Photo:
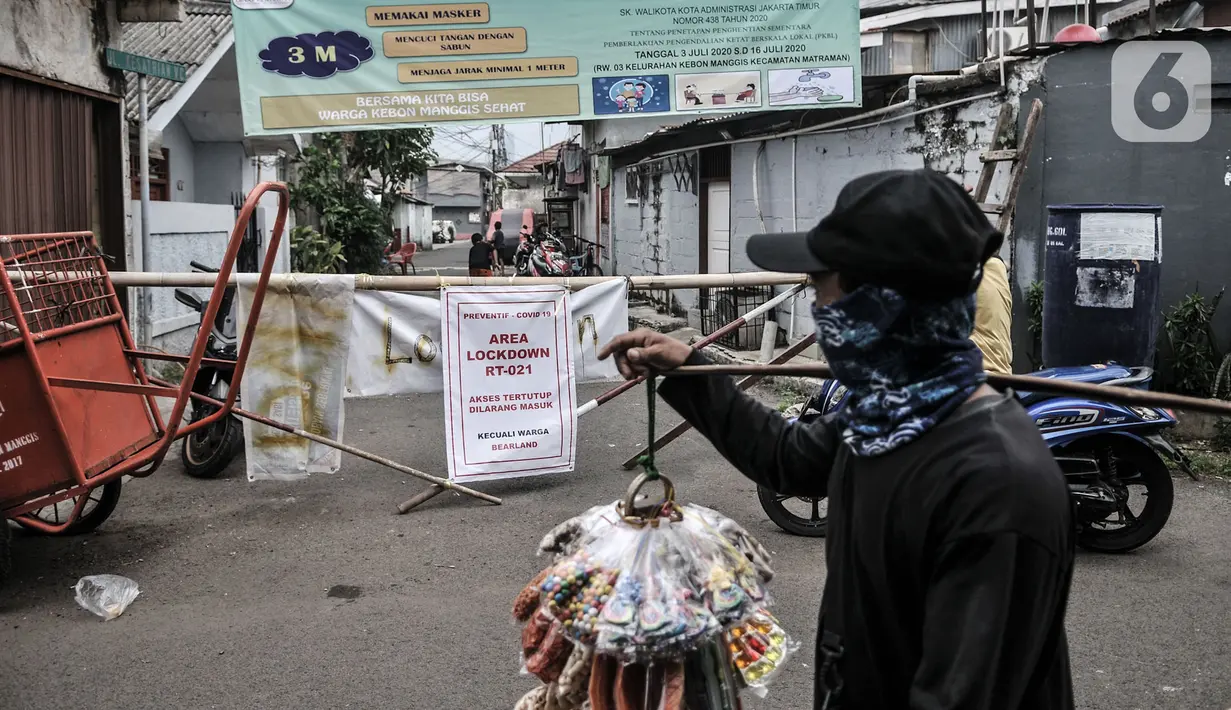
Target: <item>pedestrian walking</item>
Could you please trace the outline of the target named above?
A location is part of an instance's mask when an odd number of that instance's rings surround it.
[[[503,276],[505,272],[504,256],[505,242],[505,236],[502,230],[502,222],[497,220],[494,224],[493,240],[495,263],[497,271]]]
[[[470,277],[489,277],[493,276],[494,252],[493,244],[485,241],[482,234],[476,232],[471,236],[472,246],[469,251],[468,264]]]
[[[1064,477],[1032,422],[1014,396],[988,387],[981,354],[971,338],[977,291],[985,264],[1004,241],[963,188],[936,171],[919,170],[881,172],[859,177],[843,187],[832,212],[807,233],[755,235],[746,244],[750,261],[766,271],[809,273],[816,294],[813,309],[819,345],[836,379],[850,390],[850,402],[836,417],[794,423],[742,391],[726,376],[667,378],[658,392],[746,477],[783,495],[830,498],[826,579],[817,640],[814,708],[828,710],[1068,710],[1074,707],[1064,620],[1073,566],[1073,524]],[[663,334],[642,330],[616,337],[599,355],[613,357],[625,378],[707,361],[699,352]]]

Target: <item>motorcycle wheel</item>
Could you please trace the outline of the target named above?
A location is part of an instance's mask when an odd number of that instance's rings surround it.
[[[11,572],[11,538],[12,532],[7,519],[0,519],[0,587],[2,587]]]
[[[64,530],[54,535],[58,536],[69,536],[85,534],[95,530],[110,517],[116,508],[122,492],[122,479],[116,479],[110,483],[94,489],[87,494],[89,498],[83,508],[81,516]],[[59,524],[70,515],[78,499],[74,498],[32,511],[28,514],[46,523]],[[35,534],[47,534],[27,524],[20,518],[15,518],[14,522]]]
[[[195,478],[210,479],[218,477],[230,463],[241,446],[243,435],[241,425],[233,416],[228,415],[212,425],[192,433],[184,437],[181,452],[182,464],[186,474]],[[194,404],[191,422],[195,422],[215,411],[213,407]]]
[[[1079,520],[1081,527],[1077,537],[1077,545],[1088,550],[1107,553],[1125,553],[1145,545],[1161,532],[1169,518],[1174,503],[1174,486],[1166,463],[1152,448],[1128,438],[1117,437],[1095,441],[1093,445],[1083,446],[1081,453],[1092,456],[1102,462],[1114,461],[1116,474],[1113,481],[1105,480],[1119,500],[1117,513],[1094,520]],[[1145,503],[1140,513],[1133,513],[1130,507],[1131,489],[1142,488],[1145,495]],[[1098,526],[1114,522],[1123,522],[1126,517],[1128,521],[1121,527],[1109,530]],[[1079,505],[1076,510],[1081,515]]]
[[[774,523],[787,532],[798,536],[818,538],[827,536],[827,498],[817,498],[797,497],[779,494],[762,486],[758,486],[758,499],[763,510]],[[807,517],[794,513],[786,504],[795,501],[802,501],[812,509]]]

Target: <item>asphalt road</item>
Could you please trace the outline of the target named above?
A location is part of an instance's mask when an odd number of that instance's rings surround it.
[[[466,275],[468,271],[468,251],[471,245],[469,235],[459,235],[458,240],[451,244],[434,244],[432,251],[421,251],[416,254],[414,261],[417,271],[421,276],[437,272],[443,275],[452,276]]]
[[[238,464],[222,479],[201,482],[184,476],[175,457],[152,477],[127,484],[118,511],[98,533],[78,538],[40,538],[18,534],[14,542],[15,577],[0,595],[0,709],[9,710],[220,708],[403,708],[415,710],[508,710],[535,682],[519,673],[518,630],[509,617],[512,597],[544,563],[533,554],[540,538],[550,527],[594,504],[617,499],[632,476],[618,465],[646,442],[644,396],[635,391],[582,418],[578,470],[574,474],[482,484],[483,490],[505,498],[501,507],[447,495],[403,517],[394,514],[395,505],[424,488],[415,480],[348,455],[341,473],[297,483],[247,483]],[[1082,555],[1073,590],[1068,622],[1079,708],[1101,709],[1231,709],[1231,547],[1228,543],[1231,491],[1222,483],[1199,484],[1176,478],[1177,498],[1171,524],[1150,546],[1124,557]],[[719,509],[742,523],[773,551],[777,576],[771,585],[782,621],[808,648],[812,641],[823,568],[822,542],[779,533],[757,506],[753,488],[692,433],[660,453],[660,469],[676,481],[681,498]],[[432,472],[445,472],[440,396],[350,401],[346,441]],[[140,582],[142,593],[122,617],[105,623],[75,606],[71,587],[82,574],[119,573]],[[747,701],[755,710],[810,707],[811,652],[805,650],[789,666],[766,698]],[[587,400],[603,388],[586,385],[578,397]],[[663,415],[663,431],[676,417]]]

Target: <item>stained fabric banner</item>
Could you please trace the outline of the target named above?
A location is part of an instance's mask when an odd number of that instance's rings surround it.
[[[346,397],[354,397],[443,392],[444,387],[443,359],[440,355],[441,331],[441,302],[435,298],[395,292],[360,291],[353,296],[355,305],[347,376]],[[600,362],[596,355],[600,347],[628,329],[627,281],[615,280],[568,294],[575,381],[582,383],[613,379],[619,376],[613,361]]]
[[[446,375],[444,388],[446,451],[450,480],[464,482],[528,476],[570,471],[574,468],[576,447],[576,402],[572,336],[569,303],[564,287],[448,287],[441,293],[444,327],[443,367]]]
[[[240,395],[243,409],[329,439],[342,440],[344,421],[343,393],[351,332],[355,281],[353,276],[298,274],[289,279],[274,279],[267,288],[243,376]],[[247,475],[249,480],[299,480],[313,473],[334,473],[340,468],[341,452],[298,436],[243,419]],[[244,332],[252,303],[258,274],[239,274],[238,279],[238,332]]]
[[[575,343],[574,358],[577,381],[583,383],[618,378],[619,373],[612,358],[601,362],[597,356],[599,349],[618,335],[628,332],[628,283],[624,280],[617,280],[586,288],[569,295],[569,309],[571,313]]]
[[[435,298],[394,292],[362,291],[356,294],[348,368],[346,397],[442,392],[444,385],[442,359],[439,354],[441,338],[441,302]]]

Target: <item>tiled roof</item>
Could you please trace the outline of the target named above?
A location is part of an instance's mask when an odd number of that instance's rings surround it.
[[[186,65],[190,77],[212,53],[222,39],[232,28],[229,1],[185,0],[185,20],[181,22],[128,23],[122,25],[122,51]],[[164,79],[147,77],[147,97],[149,114],[153,114],[157,107],[172,97],[181,85]],[[126,111],[128,120],[137,121],[139,114],[136,75],[126,71]]]
[[[499,172],[506,173],[530,174],[537,173],[540,166],[556,162],[560,148],[568,144],[567,139],[510,164]]]

